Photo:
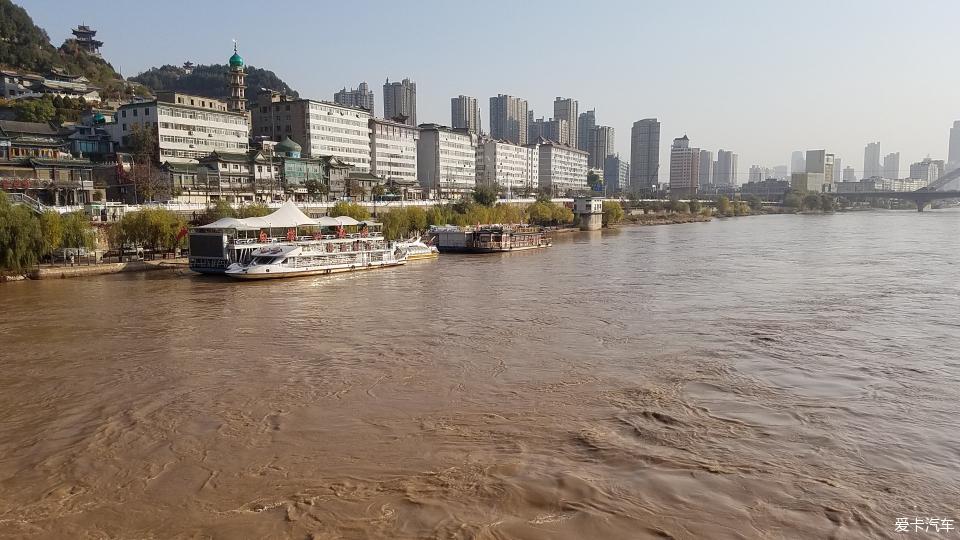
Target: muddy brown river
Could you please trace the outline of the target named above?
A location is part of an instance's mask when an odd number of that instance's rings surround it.
[[[166,272],[0,285],[0,538],[434,538],[438,539],[751,538],[899,538],[897,518],[960,518],[960,211],[878,212],[816,216],[767,216],[564,236],[549,250],[490,256],[449,255],[395,269],[345,276],[250,283]]]

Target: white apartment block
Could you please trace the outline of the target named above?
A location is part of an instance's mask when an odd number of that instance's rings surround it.
[[[555,195],[565,195],[568,191],[579,192],[587,190],[588,159],[589,153],[584,151],[552,141],[548,141],[539,145],[539,184],[540,188],[546,189]]]
[[[249,127],[247,116],[243,113],[228,112],[225,102],[204,97],[170,92],[159,92],[156,100],[130,103],[120,107],[116,113],[116,121],[105,125],[114,141],[126,147],[135,126],[150,129],[156,128],[155,136],[158,140],[159,162],[184,163],[194,163],[214,151],[233,152],[244,152],[248,151]]]
[[[259,94],[257,104],[252,111],[254,137],[264,137],[277,143],[287,136],[302,146],[303,157],[317,158],[331,156],[355,167],[357,172],[371,172],[371,161],[370,112],[362,108],[346,106],[328,102],[295,98],[275,92]]]
[[[417,182],[417,145],[419,138],[419,129],[405,124],[383,119],[371,118],[369,121],[371,157],[371,171],[385,180],[398,180],[405,183]]]
[[[505,141],[491,139],[485,141],[477,147],[477,183],[490,186],[499,185],[503,191],[517,193],[527,190],[536,190],[539,185],[539,145],[518,146]]]
[[[472,190],[476,184],[476,157],[477,139],[475,135],[464,130],[457,130],[435,124],[421,124],[420,129],[420,138],[417,145],[417,167],[420,184],[425,189],[438,190],[442,194],[465,193]]]

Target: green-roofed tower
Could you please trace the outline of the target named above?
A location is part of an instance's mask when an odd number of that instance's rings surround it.
[[[245,87],[245,64],[243,58],[238,54],[236,41],[234,41],[234,54],[230,57],[229,62],[230,69],[229,74],[230,98],[228,102],[228,110],[236,112],[242,112],[246,111]]]

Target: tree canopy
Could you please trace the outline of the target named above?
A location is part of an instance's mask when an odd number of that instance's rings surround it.
[[[195,65],[189,74],[181,67],[169,65],[152,68],[129,79],[144,85],[154,92],[175,91],[219,99],[229,98],[229,90],[226,83],[229,71],[229,64]],[[297,97],[298,93],[271,71],[247,65],[245,69],[246,74],[245,81],[249,90],[246,94],[254,100],[258,89],[265,88],[274,90]]]

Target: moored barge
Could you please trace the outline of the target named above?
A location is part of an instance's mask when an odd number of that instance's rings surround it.
[[[440,252],[477,253],[489,253],[517,251],[544,248],[552,245],[552,240],[540,227],[520,225],[486,225],[475,227],[434,227],[430,232],[437,237],[436,245]]]

